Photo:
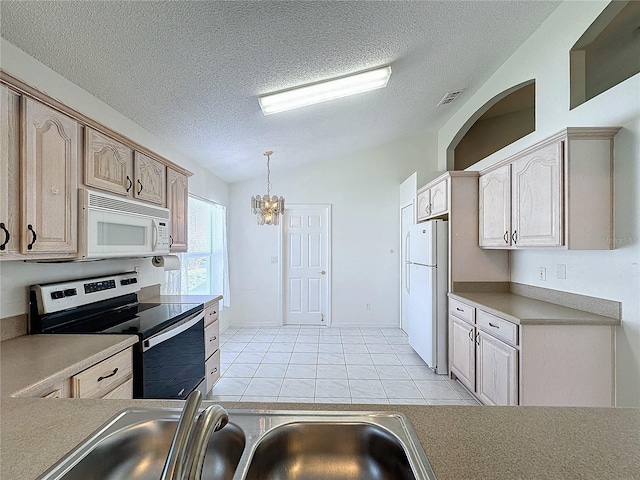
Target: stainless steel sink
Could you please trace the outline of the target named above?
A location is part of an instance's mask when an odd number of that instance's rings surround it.
[[[254,453],[246,476],[246,480],[271,479],[282,479],[301,480],[306,479],[357,480],[415,480],[410,463],[398,438],[379,426],[369,423],[319,423],[295,423],[281,426],[267,433],[260,442]]]
[[[181,410],[141,410],[133,409],[124,411],[99,430],[42,478],[68,480],[156,480],[160,478]],[[205,459],[203,479],[218,480],[231,480],[245,447],[245,436],[241,428],[229,422],[224,428],[212,434],[208,443]]]
[[[436,479],[421,446],[408,420],[401,414],[382,412],[318,412],[229,410],[229,424],[211,435],[207,450],[202,479],[221,480],[417,480]],[[180,413],[180,409],[128,409],[115,417],[40,478],[48,480],[159,479]]]

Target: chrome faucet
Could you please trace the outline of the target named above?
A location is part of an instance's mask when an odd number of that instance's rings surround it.
[[[228,423],[228,414],[220,405],[213,405],[207,408],[198,416],[198,410],[202,400],[202,392],[194,391],[187,398],[174,435],[162,473],[160,480],[192,480],[200,479],[203,467],[207,444],[211,433],[223,428]]]

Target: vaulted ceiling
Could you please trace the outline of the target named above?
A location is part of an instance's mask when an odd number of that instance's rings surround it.
[[[273,149],[272,170],[276,171],[355,152],[438,128],[466,98],[498,68],[560,3],[555,1],[468,1],[452,0],[375,2],[367,1],[25,1],[0,1],[1,36],[230,183],[265,174],[263,151]],[[382,65],[391,65],[393,73],[386,89],[264,117],[257,102],[258,95]],[[442,107],[435,106],[447,92],[462,88],[466,89],[455,103]]]

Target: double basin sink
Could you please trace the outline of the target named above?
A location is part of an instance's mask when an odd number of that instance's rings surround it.
[[[202,476],[203,480],[432,480],[435,476],[416,435],[408,420],[402,414],[383,412],[312,412],[245,410],[229,410],[229,424],[211,435],[207,447]],[[41,480],[159,480],[180,415],[181,409],[127,409],[114,417],[42,476]]]

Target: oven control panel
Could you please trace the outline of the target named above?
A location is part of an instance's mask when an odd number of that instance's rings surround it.
[[[30,286],[30,289],[36,293],[37,304],[39,314],[45,314],[60,311],[119,296],[137,292],[140,289],[137,272],[131,272],[104,277]]]

